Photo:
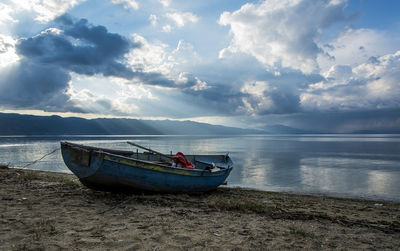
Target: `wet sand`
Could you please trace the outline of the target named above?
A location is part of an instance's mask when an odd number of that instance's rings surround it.
[[[205,250],[254,250],[277,249],[399,249],[400,245],[400,203],[331,198],[322,196],[312,196],[266,192],[242,189],[220,188],[213,192],[197,194],[150,194],[146,193],[122,194],[94,191],[83,187],[73,175],[7,168],[3,167],[0,171],[0,250]]]

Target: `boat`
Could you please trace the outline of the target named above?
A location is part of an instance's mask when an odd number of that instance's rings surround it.
[[[131,142],[126,142],[132,145],[147,150],[139,153],[138,149],[134,151],[117,150],[101,148],[68,142],[60,142],[62,155],[64,161],[66,165],[79,179],[81,183],[90,188],[98,190],[120,190],[128,192],[137,190],[159,192],[185,193],[210,191],[225,183],[233,167],[233,163],[228,154],[224,155],[186,155],[186,160],[194,165],[186,168],[176,164],[172,154],[163,154],[148,148],[143,147]]]

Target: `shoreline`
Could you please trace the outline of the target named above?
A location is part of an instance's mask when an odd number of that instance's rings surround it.
[[[43,249],[63,249],[68,250],[95,249],[99,250],[120,249],[160,250],[164,249],[189,250],[220,250],[305,249],[397,249],[400,245],[400,203],[396,202],[329,197],[324,195],[310,195],[263,191],[244,188],[218,188],[215,192],[192,194],[166,194],[144,193],[118,194],[94,191],[82,186],[76,177],[71,174],[9,168],[0,168],[0,175],[0,250]]]
[[[271,191],[264,190],[260,188],[254,187],[242,187],[239,185],[230,185],[228,181],[228,185],[221,185],[218,189],[236,189],[254,191],[258,192],[275,193],[285,194],[292,195],[321,197],[325,197],[335,199],[359,200],[360,201],[383,202],[392,203],[396,203],[400,204],[400,198],[396,200],[388,198],[382,198],[371,196],[366,195],[362,196],[355,196],[338,193],[320,192],[310,192],[300,191],[296,192],[291,190]],[[47,170],[35,169],[25,168],[10,166],[4,164],[0,164],[0,169],[4,168],[20,170],[25,170],[38,172],[51,173],[65,175],[70,175],[75,176],[68,168],[66,172]]]

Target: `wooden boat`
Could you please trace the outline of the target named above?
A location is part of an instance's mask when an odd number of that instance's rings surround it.
[[[165,155],[144,147],[131,143],[132,144],[151,151],[140,153],[138,152],[106,149],[65,142],[61,142],[61,148],[64,161],[67,166],[80,180],[86,186],[99,190],[142,190],[162,192],[201,192],[216,189],[219,185],[223,184],[233,168],[233,164],[228,155],[187,155],[186,158],[196,167],[193,169],[187,169],[174,166],[171,160],[172,155]]]

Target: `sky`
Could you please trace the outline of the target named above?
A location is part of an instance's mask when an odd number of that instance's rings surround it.
[[[279,124],[302,129],[340,133],[368,130],[400,130],[400,14],[400,0],[261,0],[257,1],[219,0],[188,1],[180,0],[1,0],[0,5],[0,112],[45,115],[75,116],[87,118],[104,117],[187,120],[247,128],[259,128]]]

